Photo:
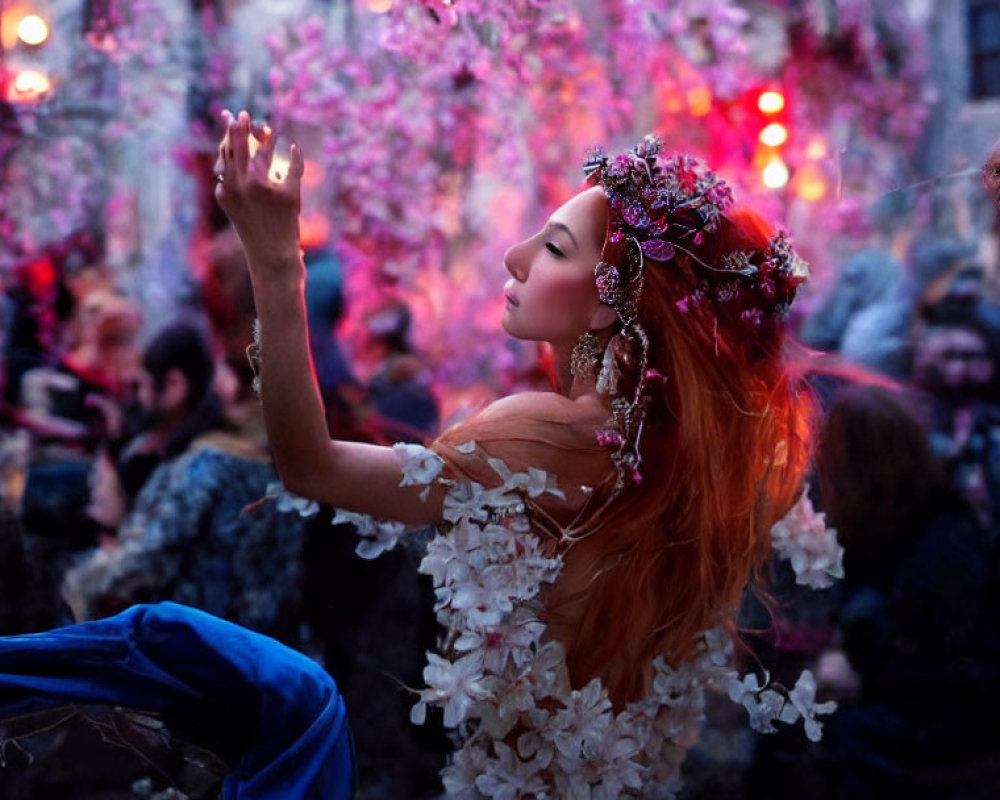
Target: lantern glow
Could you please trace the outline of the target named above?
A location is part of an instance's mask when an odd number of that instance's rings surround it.
[[[758,107],[761,112],[767,114],[772,114],[780,112],[785,107],[785,98],[779,91],[769,90],[761,93],[758,98]]]
[[[15,101],[22,100],[33,100],[51,90],[51,82],[45,74],[35,70],[22,70],[16,74],[12,86],[11,100]]]
[[[37,46],[46,41],[49,35],[49,28],[45,21],[37,15],[32,14],[22,18],[18,24],[17,29],[18,38],[23,42],[31,46]]]
[[[770,189],[779,189],[784,187],[788,182],[790,177],[790,173],[787,165],[781,159],[774,159],[767,164],[762,171],[762,179],[765,186]]]
[[[779,123],[771,123],[761,130],[759,137],[761,143],[770,147],[779,147],[787,141],[788,137],[788,132],[786,127]]]

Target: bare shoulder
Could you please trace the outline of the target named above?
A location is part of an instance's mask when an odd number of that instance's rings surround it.
[[[555,422],[569,422],[584,423],[591,422],[595,425],[603,425],[608,415],[608,410],[598,395],[588,394],[575,399],[571,399],[555,392],[525,392],[508,396],[495,401],[485,408],[481,413],[481,419],[485,421],[497,421],[507,418],[532,417],[548,419]]]

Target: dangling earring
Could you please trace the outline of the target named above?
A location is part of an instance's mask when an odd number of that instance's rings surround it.
[[[576,342],[571,353],[570,372],[575,377],[591,380],[596,377],[602,352],[600,341],[592,332],[585,332]]]
[[[620,378],[615,358],[615,342],[620,336],[616,334],[605,349],[597,379],[597,392],[606,395],[616,395]]]

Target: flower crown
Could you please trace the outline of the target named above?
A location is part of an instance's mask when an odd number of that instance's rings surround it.
[[[721,314],[754,331],[776,322],[787,312],[799,287],[808,277],[808,264],[795,254],[784,232],[777,233],[763,250],[739,250],[726,253],[713,265],[700,255],[734,201],[730,187],[691,156],[682,154],[660,161],[661,140],[649,134],[631,152],[610,158],[599,148],[592,149],[583,168],[590,184],[602,186],[609,202],[607,233],[595,276],[600,300],[615,309],[623,326],[606,351],[597,389],[612,396],[610,429],[598,431],[598,442],[616,446],[612,457],[618,472],[619,490],[628,476],[633,482],[641,482],[639,442],[646,413],[646,387],[662,377],[648,367],[649,339],[638,319],[638,308],[646,269],[664,269],[681,254],[687,255],[696,283],[675,303],[680,313]],[[631,381],[624,383],[617,363],[628,363]]]
[[[784,232],[779,232],[764,251],[737,251],[724,255],[717,265],[708,264],[696,253],[734,202],[729,186],[690,155],[679,154],[660,162],[661,140],[649,134],[629,153],[610,158],[599,147],[592,150],[584,167],[589,183],[603,186],[610,206],[604,249],[594,273],[602,302],[615,308],[624,326],[635,319],[647,261],[662,265],[674,260],[679,252],[688,255],[700,281],[677,305],[684,314],[703,305],[708,299],[732,307],[737,318],[757,329],[769,319],[781,317],[789,308],[799,286],[808,277],[808,265],[794,253]]]

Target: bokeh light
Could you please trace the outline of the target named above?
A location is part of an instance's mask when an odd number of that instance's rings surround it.
[[[760,111],[766,114],[772,114],[780,112],[785,107],[785,100],[784,95],[777,91],[773,90],[767,90],[760,94],[758,100],[758,107]]]
[[[18,24],[17,29],[18,38],[23,42],[29,45],[34,46],[40,45],[48,39],[49,35],[49,28],[46,22],[38,15],[31,14],[22,18]]]
[[[689,112],[696,117],[703,117],[709,114],[712,108],[713,97],[710,89],[706,86],[698,86],[688,90],[687,95],[686,94]]]
[[[828,191],[828,184],[826,179],[818,166],[814,164],[808,163],[797,169],[793,188],[798,196],[809,202],[816,202],[823,199]]]
[[[774,159],[765,166],[762,172],[762,179],[765,186],[770,189],[778,189],[782,188],[788,183],[790,175],[789,169],[785,162],[780,159]]]
[[[45,74],[31,69],[18,72],[13,80],[13,92],[10,100],[33,100],[46,93],[51,89],[51,82]]]
[[[821,138],[814,138],[807,145],[805,153],[806,157],[811,160],[820,160],[829,156],[829,148],[826,142]]]
[[[785,126],[779,123],[772,123],[765,127],[761,132],[759,136],[760,142],[765,145],[771,147],[779,147],[787,141],[788,137],[788,132]]]

